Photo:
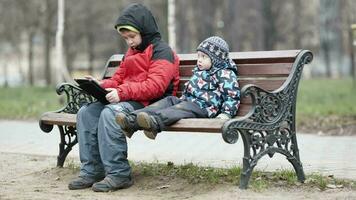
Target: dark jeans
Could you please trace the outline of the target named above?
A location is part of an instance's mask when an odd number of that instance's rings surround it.
[[[126,138],[119,125],[114,121],[117,114],[124,111],[132,111],[136,108],[139,108],[140,103],[119,102],[121,103],[104,105],[98,102],[83,106],[79,111],[77,115],[77,130],[81,165],[80,172],[80,177],[85,177],[94,180],[106,176],[114,180],[118,178],[125,178],[130,177],[131,172],[131,168],[127,159],[127,143]]]
[[[173,124],[181,119],[188,118],[208,118],[208,114],[206,110],[202,109],[196,104],[192,102],[182,100],[177,97],[173,96],[169,96],[164,98],[142,109],[137,110],[132,113],[136,115],[140,112],[145,112],[151,115],[155,116],[160,127],[161,131],[165,129],[165,126],[169,126],[169,125]]]

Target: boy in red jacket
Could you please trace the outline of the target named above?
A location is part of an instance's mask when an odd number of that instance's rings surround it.
[[[77,118],[77,128],[79,147],[81,166],[79,178],[69,183],[69,189],[82,189],[90,187],[97,192],[106,192],[129,187],[133,184],[131,176],[131,168],[127,159],[127,145],[126,138],[120,127],[115,121],[115,117],[122,112],[130,112],[142,108],[155,101],[169,95],[175,95],[178,87],[179,79],[179,61],[177,56],[167,44],[161,40],[161,35],[158,30],[156,22],[152,14],[147,8],[140,4],[132,4],[123,10],[115,25],[115,28],[126,42],[129,47],[118,69],[112,78],[99,81],[96,80],[102,87],[109,91],[105,98],[111,103],[106,106],[99,102],[92,103],[84,106],[78,111]],[[88,76],[89,80],[94,78]]]

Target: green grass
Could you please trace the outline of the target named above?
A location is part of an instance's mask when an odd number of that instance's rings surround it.
[[[159,175],[171,177],[179,177],[185,179],[190,183],[194,184],[199,183],[203,183],[216,184],[225,182],[229,182],[237,184],[238,178],[240,174],[241,170],[240,168],[223,169],[208,167],[200,167],[195,165],[191,163],[185,165],[177,166],[170,162],[168,164],[150,163],[131,163],[132,166],[135,172],[143,175],[144,176],[157,176]]]
[[[80,165],[72,158],[67,158],[65,163],[65,167],[72,170],[74,172],[79,171],[80,169]]]
[[[297,115],[303,117],[317,117],[315,116],[321,117],[333,115],[340,116],[356,116],[356,88],[353,88],[352,84],[352,79],[343,79],[339,80],[327,79],[314,79],[312,80],[301,80],[300,82],[297,100]]]
[[[239,186],[241,167],[223,168],[201,167],[191,163],[183,165],[174,165],[171,161],[166,164],[158,163],[147,163],[143,162],[137,163],[130,162],[133,172],[134,177],[140,180],[151,177],[157,180],[173,180],[176,178],[180,178],[186,180],[190,184],[199,184],[216,185],[223,184]],[[317,173],[306,175],[306,179],[304,184],[299,182],[294,171],[282,169],[273,172],[269,172],[254,170],[249,183],[249,189],[256,191],[263,191],[273,187],[288,188],[317,188],[322,191],[334,186],[334,187],[345,188],[356,190],[356,181],[351,180],[337,179],[331,176],[324,176]],[[79,171],[79,164],[72,161],[70,161],[65,165],[68,169]]]
[[[43,112],[54,110],[61,108],[59,101],[59,97],[55,91],[55,88],[45,87],[21,87],[17,88],[0,88],[0,118],[5,119],[35,119],[39,117]]]
[[[324,176],[316,173],[306,176],[305,184],[301,184],[297,179],[297,177],[294,171],[281,169],[283,170],[277,170],[273,172],[267,172],[255,170],[253,172],[249,184],[249,188],[256,191],[260,191],[268,189],[272,187],[286,187],[290,188],[296,186],[304,186],[308,188],[313,187],[322,190],[326,190],[327,188],[332,186],[346,188],[356,190],[356,181],[347,180]],[[241,169],[240,167],[235,167],[227,169],[204,167],[199,167],[193,164],[189,164],[180,166],[175,166],[171,164],[166,165],[162,164],[146,164],[142,163],[135,166],[133,171],[139,171],[148,166],[150,170],[155,171],[155,175],[159,174],[165,176],[176,176],[188,180],[188,182],[193,184],[202,183],[211,185],[222,184],[228,184],[239,185]],[[144,174],[149,176],[149,173]]]

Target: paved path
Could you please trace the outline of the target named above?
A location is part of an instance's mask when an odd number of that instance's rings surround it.
[[[163,133],[155,140],[149,140],[140,132],[132,137],[134,138],[128,140],[129,146],[129,159],[134,161],[163,162],[171,161],[177,164],[188,163],[192,162],[199,165],[219,167],[227,167],[235,165],[241,165],[243,152],[243,147],[241,139],[234,145],[223,142],[220,134],[192,133],[185,134],[172,132]],[[356,180],[356,136],[350,136],[337,137],[329,136],[322,136],[307,134],[298,134],[298,141],[301,159],[306,173],[319,172],[326,175],[334,175],[339,178],[348,178]],[[59,135],[57,128],[49,134],[42,132],[36,122],[14,121],[5,121],[3,119],[0,123],[0,152],[8,152],[29,154],[52,155],[57,155],[58,151]],[[272,159],[265,157],[258,163],[257,168],[268,171],[278,169],[293,169],[292,166],[283,156],[276,154]],[[68,156],[78,159],[78,144]]]

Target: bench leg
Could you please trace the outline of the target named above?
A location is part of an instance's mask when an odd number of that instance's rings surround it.
[[[295,132],[288,131],[284,130],[266,131],[254,131],[240,130],[241,135],[244,145],[244,149],[243,168],[241,173],[240,182],[240,189],[246,189],[247,187],[254,168],[257,164],[258,160],[264,156],[268,154],[271,158],[276,152],[286,156],[287,159],[293,166],[299,181],[304,183],[305,177],[304,171],[299,156],[299,151]]]
[[[249,160],[249,158],[244,157],[243,160],[243,167],[240,177],[241,175],[240,179],[240,183],[239,188],[242,189],[247,189],[248,184],[253,170],[254,166],[251,166]]]
[[[57,167],[63,167],[65,160],[67,156],[72,149],[72,148],[78,141],[77,142],[77,137],[76,128],[71,126],[62,126],[58,125],[58,126],[60,133],[59,156],[58,154],[57,159]]]
[[[295,133],[291,140],[293,147],[293,155],[295,156],[287,156],[287,159],[293,166],[298,178],[298,182],[299,181],[303,183],[304,183],[305,179],[305,176],[302,164],[300,160],[299,154],[299,150],[298,148],[296,135]]]
[[[240,134],[243,141],[244,147],[243,167],[240,177],[240,184],[239,188],[242,189],[247,189],[248,184],[253,170],[257,163],[258,158],[255,162],[250,162],[254,160],[255,159],[251,159],[251,155],[250,152],[251,148],[250,144],[251,138],[250,134],[245,130],[239,130]]]

